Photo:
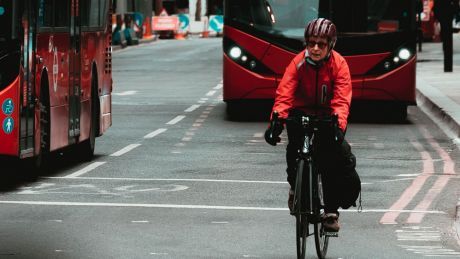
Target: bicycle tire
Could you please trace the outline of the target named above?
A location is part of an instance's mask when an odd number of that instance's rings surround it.
[[[302,213],[304,201],[303,203],[303,180],[304,164],[304,160],[300,159],[298,163],[297,168],[297,173],[295,190],[294,197],[294,211],[296,219],[296,236],[297,258],[300,259],[304,259],[306,254],[306,243],[308,235],[308,221],[306,215]]]
[[[318,217],[314,225],[314,229],[315,245],[318,258],[323,259],[326,257],[328,246],[329,240],[329,236],[326,235],[321,219],[321,209],[324,204],[323,195],[323,191],[321,177],[320,173],[316,173],[314,177],[315,177],[314,184],[314,202],[315,206],[314,211]]]

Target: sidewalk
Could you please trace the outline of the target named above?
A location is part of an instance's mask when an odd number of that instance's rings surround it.
[[[444,124],[451,130],[451,137],[460,149],[460,33],[454,33],[453,49],[454,47],[453,66],[453,72],[444,73],[444,63],[443,58],[442,43],[430,43],[424,42],[422,46],[422,52],[417,52],[417,57],[418,61],[417,66],[417,101],[420,108],[435,118],[434,120]],[[457,239],[460,245],[460,197],[456,205],[456,216],[454,226],[456,230]],[[456,194],[460,196],[460,191]]]

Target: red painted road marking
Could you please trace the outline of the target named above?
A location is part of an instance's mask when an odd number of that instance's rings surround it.
[[[429,177],[434,173],[434,169],[433,160],[428,152],[424,150],[421,144],[418,142],[411,141],[412,145],[419,151],[423,161],[423,171],[421,175],[415,178],[411,185],[406,189],[400,197],[390,208],[390,210],[401,210],[405,208],[412,200],[421,189],[424,184]],[[386,212],[380,220],[380,224],[396,224],[396,218],[401,214],[398,212]]]

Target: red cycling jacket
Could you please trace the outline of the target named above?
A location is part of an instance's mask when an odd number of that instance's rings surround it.
[[[330,115],[337,114],[339,126],[342,130],[346,130],[352,94],[352,86],[350,73],[348,65],[346,61],[340,54],[333,50],[331,52],[330,58],[326,60],[324,64],[316,67],[310,64],[306,60],[307,53],[305,49],[295,57],[288,66],[280,83],[276,91],[275,102],[273,108],[273,112],[278,112],[280,118],[284,119],[287,118],[291,109],[297,109],[302,110],[309,114],[326,115]]]

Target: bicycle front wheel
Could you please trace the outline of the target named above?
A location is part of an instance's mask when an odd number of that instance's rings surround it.
[[[314,224],[314,230],[315,244],[318,258],[323,259],[326,257],[328,246],[329,236],[326,235],[322,222],[320,218],[321,214],[321,210],[324,206],[323,193],[322,183],[320,174],[316,174],[314,181],[314,191],[315,207],[314,209],[315,213],[318,217],[317,221]]]
[[[296,227],[297,257],[299,259],[305,259],[306,253],[306,242],[308,235],[308,221],[306,215],[297,214],[296,217]]]
[[[296,240],[297,254],[297,258],[304,259],[306,252],[306,242],[308,235],[308,221],[305,212],[304,203],[305,205],[305,191],[303,177],[305,166],[305,162],[302,158],[298,163],[297,168],[296,183],[295,187],[293,215],[295,215],[296,219]]]

